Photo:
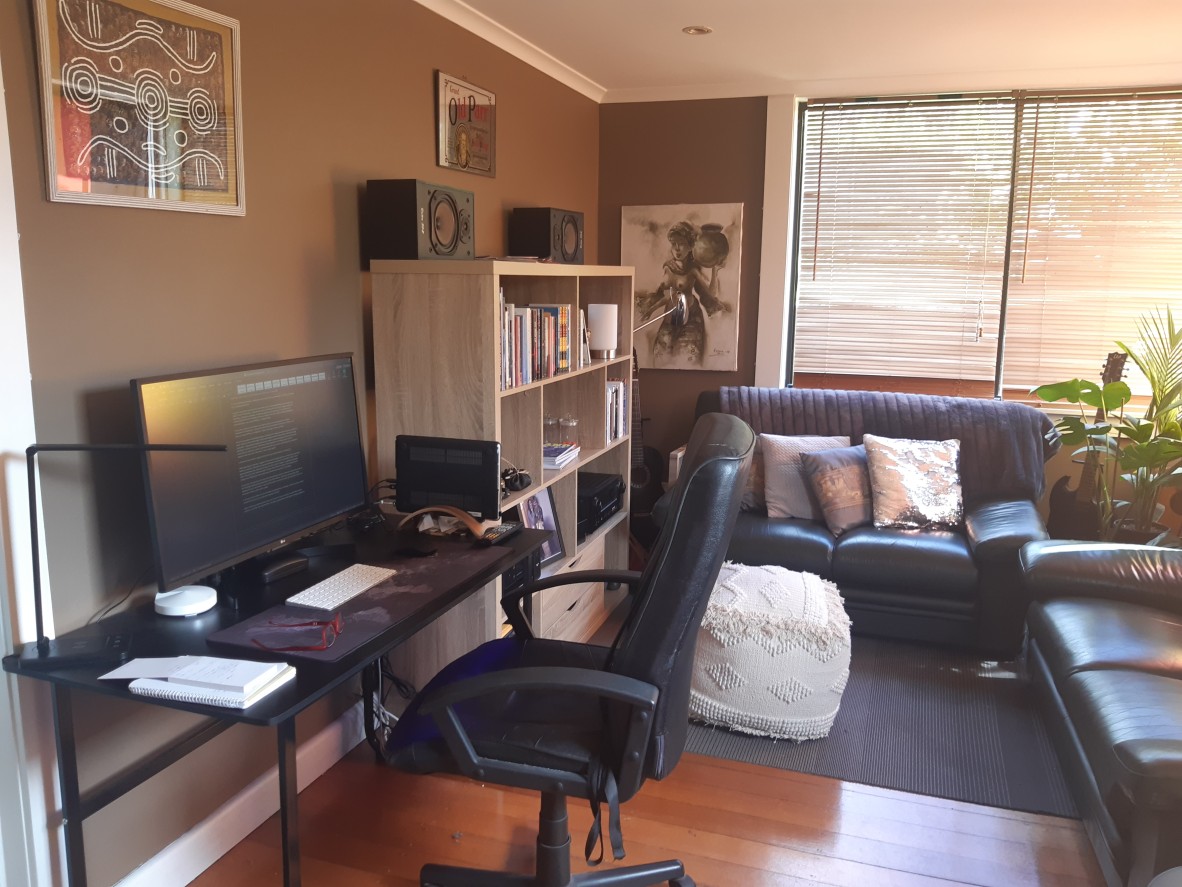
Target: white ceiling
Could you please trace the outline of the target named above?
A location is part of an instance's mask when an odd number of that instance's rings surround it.
[[[785,94],[824,96],[1025,88],[1182,84],[1182,2],[1178,0],[781,0],[468,0],[418,0],[421,4],[525,60],[597,102],[622,102]],[[682,26],[709,25],[715,32],[702,38],[685,36]]]

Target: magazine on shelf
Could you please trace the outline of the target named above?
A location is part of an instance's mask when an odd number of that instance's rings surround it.
[[[545,444],[543,448],[543,459],[544,467],[552,469],[561,468],[579,456],[580,446],[575,442],[568,442]]]

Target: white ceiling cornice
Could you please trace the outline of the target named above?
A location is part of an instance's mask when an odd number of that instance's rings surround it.
[[[602,102],[606,91],[602,86],[587,78],[533,44],[520,37],[459,0],[415,0],[422,6],[494,45],[596,102]]]

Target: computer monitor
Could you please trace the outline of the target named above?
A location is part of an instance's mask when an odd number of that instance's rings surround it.
[[[227,452],[144,452],[144,474],[158,582],[162,591],[194,581],[279,548],[326,527],[367,505],[367,480],[358,417],[352,358],[347,353],[131,380],[131,387],[138,407],[141,443],[225,444]]]

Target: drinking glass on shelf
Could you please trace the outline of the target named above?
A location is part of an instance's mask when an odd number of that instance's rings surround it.
[[[543,440],[545,444],[555,444],[562,441],[560,426],[560,420],[558,416],[544,416],[543,424],[544,428]]]
[[[568,414],[562,417],[559,422],[559,442],[578,442],[578,418]]]

